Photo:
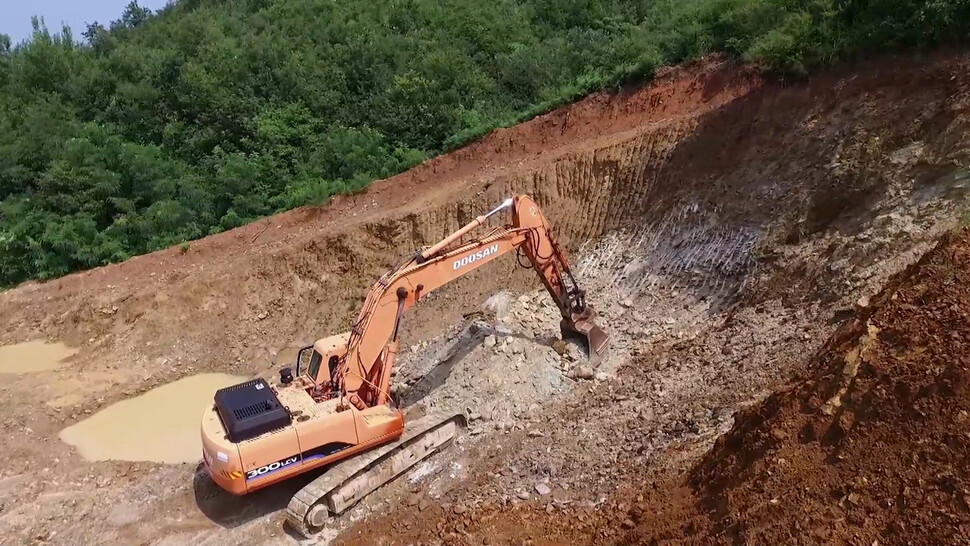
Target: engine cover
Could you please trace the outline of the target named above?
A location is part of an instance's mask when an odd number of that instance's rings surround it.
[[[291,424],[291,417],[288,410],[284,407],[264,379],[256,379],[246,382],[224,388],[217,391],[214,398],[218,413],[228,433],[229,440],[236,443],[250,439],[272,430]]]

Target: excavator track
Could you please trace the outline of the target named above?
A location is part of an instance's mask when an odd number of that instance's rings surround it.
[[[331,466],[326,472],[305,486],[291,498],[285,513],[286,521],[295,531],[308,538],[322,529],[331,518],[339,515],[379,487],[391,481],[420,461],[450,445],[461,429],[467,425],[463,414],[457,414],[443,419],[439,416],[426,416],[407,424],[405,432],[399,440],[378,447]]]

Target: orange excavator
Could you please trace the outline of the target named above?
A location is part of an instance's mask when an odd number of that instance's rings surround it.
[[[327,467],[327,471],[296,493],[288,504],[285,517],[295,530],[307,537],[326,526],[327,521],[420,461],[449,445],[465,425],[464,415],[426,416],[405,424],[405,412],[397,408],[389,394],[392,367],[399,349],[398,335],[403,314],[432,291],[512,251],[525,256],[560,310],[562,335],[585,340],[591,359],[604,354],[609,338],[594,322],[595,314],[572,275],[568,262],[553,237],[551,227],[534,200],[527,196],[513,197],[430,248],[425,248],[382,276],[372,288],[351,331],[323,339],[300,351],[295,366],[281,369],[279,382],[256,379],[218,390],[202,421],[203,458],[213,482],[233,494],[245,494],[317,468]],[[467,235],[504,209],[511,209],[511,223],[464,241]]]

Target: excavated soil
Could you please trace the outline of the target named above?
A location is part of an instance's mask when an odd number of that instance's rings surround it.
[[[444,543],[467,544],[890,544],[967,544],[970,538],[970,476],[965,462],[970,453],[970,348],[965,333],[970,330],[970,229],[945,237],[941,244],[899,275],[857,316],[842,326],[808,362],[804,374],[759,403],[735,414],[735,423],[690,470],[674,478],[657,476],[648,469],[625,469],[630,480],[621,486],[610,503],[597,510],[550,503],[552,509],[531,505],[500,508],[488,504],[474,510],[428,510],[428,515],[405,515],[393,525],[399,529],[419,531],[398,542],[433,542],[437,537],[427,529],[443,531]]]
[[[852,521],[837,510],[866,508],[866,538],[933,543],[936,511],[907,519],[901,535],[881,535],[884,519],[856,489],[882,483],[870,473],[825,507],[838,477],[808,464],[835,450],[825,429],[811,442],[778,423],[779,458],[813,476],[784,495],[763,497],[801,478],[755,461],[770,450],[755,416],[788,395],[767,395],[803,376],[833,386],[810,371],[824,368],[825,340],[885,307],[879,289],[934,246],[964,212],[970,154],[968,56],[948,51],[929,58],[886,58],[786,85],[765,81],[746,68],[716,58],[671,71],[647,85],[594,96],[483,140],[324,206],[303,208],[191,244],[45,283],[30,283],[0,294],[0,344],[47,338],[81,350],[61,369],[4,377],[0,485],[1,544],[292,544],[278,513],[306,477],[238,499],[213,487],[197,463],[90,462],[58,438],[60,431],[120,401],[194,374],[268,375],[299,346],[347,327],[372,282],[401,256],[442,237],[515,192],[535,195],[575,261],[577,274],[613,339],[612,354],[592,370],[576,346],[557,346],[557,318],[532,274],[508,260],[454,282],[407,316],[394,393],[404,406],[469,413],[470,427],[458,444],[365,500],[316,541],[364,544],[690,542],[824,541],[809,534],[824,527],[846,542]],[[820,514],[797,529],[767,518],[771,513],[799,513],[803,506]],[[934,470],[959,461],[953,453],[929,452]],[[832,416],[841,420],[855,396],[851,382]],[[915,481],[908,507],[934,491]],[[146,429],[168,421],[161,411],[142,419]],[[852,412],[845,431],[869,418]],[[819,480],[818,497],[798,489]]]

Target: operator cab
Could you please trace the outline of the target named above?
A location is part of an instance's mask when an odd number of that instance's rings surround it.
[[[308,391],[311,395],[329,391],[336,391],[337,387],[333,382],[334,373],[341,358],[346,354],[350,333],[348,332],[319,340],[313,345],[305,347],[299,351],[295,368],[297,377],[305,377]]]
[[[311,380],[317,381],[319,378],[321,383],[325,381],[332,381],[335,370],[339,362],[339,356],[331,354],[327,360],[328,362],[326,367],[327,375],[323,377],[319,375],[324,359],[323,355],[315,350],[312,346],[307,346],[300,352],[305,351],[310,352],[307,374]],[[305,360],[301,357],[299,361]]]

